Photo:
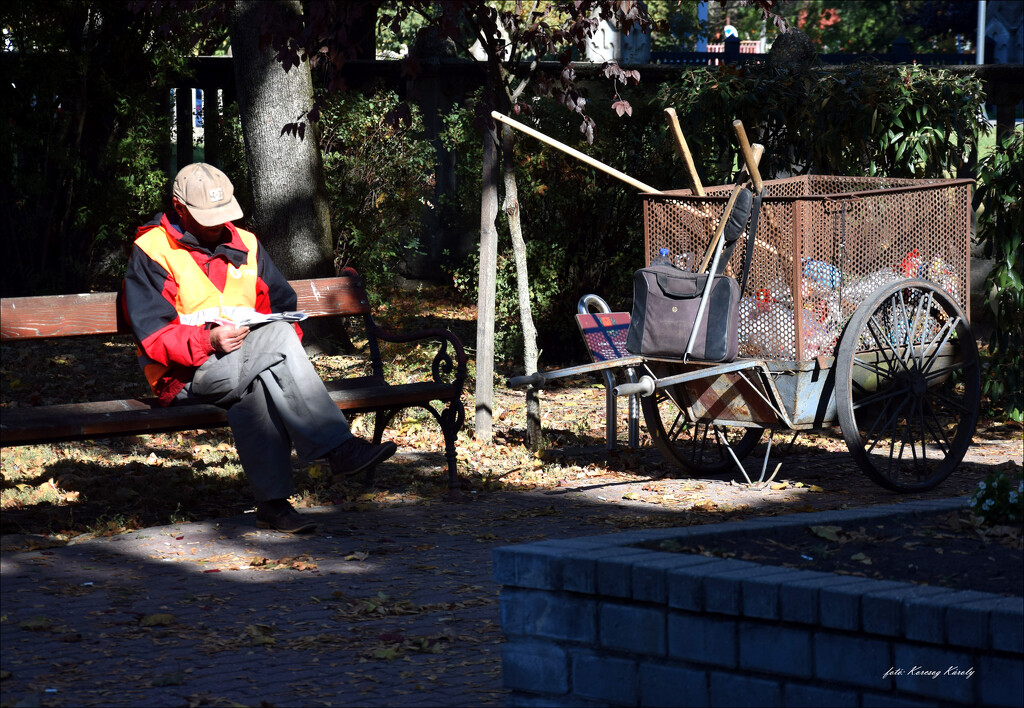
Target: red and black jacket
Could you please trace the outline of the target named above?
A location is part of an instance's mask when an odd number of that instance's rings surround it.
[[[210,329],[224,322],[236,320],[253,311],[265,313],[295,310],[297,295],[251,233],[226,223],[229,239],[211,248],[204,245],[179,225],[173,215],[159,214],[153,220],[138,229],[124,282],[124,309],[137,341],[140,364],[155,394],[163,405],[168,405],[191,379],[196,368],[205,362],[214,351],[210,341]]]

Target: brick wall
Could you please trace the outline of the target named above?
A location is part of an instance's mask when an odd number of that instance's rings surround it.
[[[762,565],[743,561],[646,550],[636,544],[671,539],[689,542],[718,534],[768,535],[791,526],[838,523],[957,508],[965,504],[963,499],[893,505],[852,512],[827,512],[682,529],[654,530],[499,548],[494,554],[494,577],[502,585],[501,618],[507,641],[503,655],[504,681],[514,706],[827,706],[1024,705],[1024,599]]]

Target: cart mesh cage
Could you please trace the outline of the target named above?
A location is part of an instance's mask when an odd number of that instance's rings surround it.
[[[839,335],[856,308],[882,286],[900,278],[925,278],[948,291],[965,313],[969,311],[969,271],[971,180],[932,180],[826,176],[805,176],[765,182],[766,196],[762,204],[747,283],[741,298],[739,328],[740,356],[795,361],[834,356]],[[689,271],[697,268],[723,213],[732,185],[705,188],[706,197],[693,196],[688,189],[644,196],[645,258],[648,265],[661,248],[667,248],[676,265]],[[726,267],[725,273],[740,278],[747,233],[737,243]]]

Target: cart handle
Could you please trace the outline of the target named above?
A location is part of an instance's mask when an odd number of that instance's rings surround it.
[[[546,382],[546,378],[542,372],[537,372],[532,374],[513,377],[508,380],[508,385],[513,388],[522,388],[528,386],[532,386],[536,388],[542,388]]]
[[[656,388],[655,380],[647,375],[643,375],[637,383],[626,383],[618,385],[614,387],[614,392],[616,396],[640,395],[645,397],[653,394]]]

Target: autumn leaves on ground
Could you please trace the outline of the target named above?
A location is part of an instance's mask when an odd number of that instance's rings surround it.
[[[238,514],[252,503],[227,429],[218,429],[2,449],[2,533],[31,539],[29,546],[63,542],[83,534],[106,535],[141,527]],[[497,376],[493,443],[484,444],[472,438],[473,380],[466,389],[467,423],[458,440],[460,474],[475,491],[578,487],[599,480],[625,485],[615,501],[637,502],[636,524],[704,523],[733,516],[781,511],[749,504],[744,487],[719,480],[684,480],[668,486],[659,479],[680,475],[653,450],[642,426],[640,448],[609,454],[604,449],[604,391],[597,377],[570,380],[567,386],[544,393],[542,408],[546,444],[540,453],[523,446],[524,394],[504,387],[504,377],[520,373],[513,364]],[[17,415],[16,406],[107,399],[147,394],[134,360],[134,349],[128,338],[87,338],[2,345],[2,415]],[[401,453],[380,468],[371,486],[361,479],[335,482],[322,462],[296,468],[297,506],[403,504],[446,495],[448,490],[442,438],[437,424],[426,411],[410,410],[395,420],[385,437],[398,443]],[[891,496],[870,484],[850,465],[849,478],[837,485],[831,458],[822,456],[821,468],[833,476],[806,475],[799,480],[777,479],[765,493],[784,499],[791,511],[890,501]],[[399,293],[376,308],[377,321],[397,329],[442,326],[453,330],[470,350],[475,345],[475,311],[434,291]],[[420,348],[384,350],[388,379],[398,382],[430,376],[430,343]],[[363,356],[321,355],[313,360],[325,378],[364,373]],[[804,459],[846,450],[839,436],[827,434],[803,436],[795,454]],[[935,493],[943,497],[967,493],[986,473],[981,467],[957,473]],[[1020,430],[987,422],[979,435],[1019,441]],[[353,417],[353,431],[368,437],[372,430],[372,418]],[[670,509],[687,515],[667,517],[653,513]],[[353,342],[359,348],[358,327],[352,328]]]

